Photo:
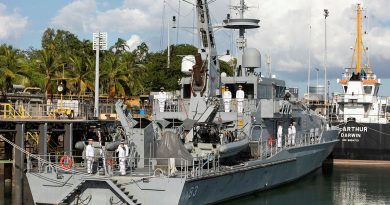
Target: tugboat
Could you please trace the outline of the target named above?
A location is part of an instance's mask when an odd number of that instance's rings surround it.
[[[252,72],[254,68],[259,67],[260,55],[256,49],[242,49],[243,55],[237,66],[243,74],[239,76],[227,77],[220,76],[213,30],[211,24],[207,0],[196,0],[196,7],[200,45],[198,53],[194,55],[195,62],[187,78],[181,80],[181,94],[178,98],[155,102],[152,121],[141,118],[132,118],[121,101],[116,103],[116,109],[121,125],[120,133],[127,143],[130,150],[128,156],[116,158],[111,150],[116,150],[117,142],[106,143],[104,148],[90,141],[88,146],[93,146],[95,150],[95,158],[100,158],[104,163],[99,163],[100,169],[94,170],[92,174],[87,174],[84,160],[77,156],[49,156],[46,160],[36,155],[27,155],[27,177],[34,204],[165,204],[169,205],[176,204],[196,205],[216,203],[258,191],[265,190],[296,180],[318,168],[332,151],[337,141],[338,127],[329,127],[326,118],[313,112],[300,102],[290,99],[290,95],[285,93],[285,82],[274,78],[264,78]],[[237,109],[235,100],[222,102],[221,94],[228,91],[221,89],[221,81],[225,87],[233,88],[243,85],[245,92],[243,109]],[[246,25],[258,24],[259,20],[245,19],[242,14],[240,19],[225,21],[226,27],[242,24],[241,29],[245,29]],[[296,133],[287,132],[287,125],[296,126]],[[125,158],[128,170],[118,169],[118,160],[121,168]],[[241,0],[241,11],[249,7]],[[280,140],[275,140],[277,133]],[[69,163],[64,164],[65,158]],[[243,32],[240,38],[244,39]],[[59,166],[58,159],[62,162]]]
[[[352,66],[355,62],[355,67],[351,68],[346,68],[341,79],[336,80],[342,87],[343,95],[334,95],[332,103],[331,110],[334,125],[338,125],[341,131],[339,135],[340,142],[336,146],[333,152],[333,158],[338,159],[365,160],[390,160],[390,136],[389,111],[389,98],[378,96],[378,92],[381,85],[381,79],[374,73],[368,60],[367,51],[368,49],[363,46],[363,34],[362,30],[363,10],[360,4],[357,5],[357,34],[352,63]],[[366,62],[363,64],[363,54],[364,53]]]

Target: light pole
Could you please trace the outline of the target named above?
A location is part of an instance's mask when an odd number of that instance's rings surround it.
[[[167,48],[167,68],[170,68],[170,29],[172,28],[176,28],[176,16],[174,16],[172,17],[172,21],[173,27],[169,21],[168,24],[168,38],[167,45],[168,43]]]
[[[96,50],[96,54],[95,71],[95,92],[94,111],[94,117],[97,118],[99,117],[99,51],[102,50],[107,50],[107,33],[105,32],[96,32],[98,33],[93,33],[93,50]]]
[[[318,79],[319,76],[318,71],[319,73],[319,68],[315,68],[316,72],[317,71],[316,75],[317,79],[317,88],[318,90],[319,81],[319,77]]]
[[[327,117],[327,86],[328,88],[327,83],[327,26],[326,22],[327,18],[329,15],[329,11],[328,9],[324,9],[324,26],[325,32],[324,49],[324,79],[325,93],[324,93],[325,113],[326,119]]]

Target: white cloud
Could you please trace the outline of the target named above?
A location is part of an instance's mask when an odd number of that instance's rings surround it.
[[[18,38],[26,28],[28,24],[28,18],[26,17],[21,16],[21,15],[14,11],[13,13],[8,13],[5,5],[0,3],[0,39],[3,39]]]
[[[54,17],[51,21],[52,24],[61,28],[73,31],[90,32],[90,28],[93,22],[96,8],[96,4],[94,0],[76,0],[62,8],[59,12],[58,15]]]
[[[257,32],[249,31],[247,35],[249,44],[261,50],[263,54],[270,50],[273,60],[273,66],[274,70],[292,73],[298,72],[303,74],[307,71],[310,40],[309,30],[311,21],[311,38],[312,68],[317,67],[322,68],[324,56],[324,22],[323,9],[327,8],[330,12],[327,22],[328,58],[327,62],[330,75],[337,76],[343,72],[343,67],[349,67],[351,63],[352,53],[351,46],[354,46],[355,40],[355,10],[356,8],[355,1],[305,0],[275,1],[273,0],[263,0],[260,4],[260,8],[250,10],[247,15],[249,17],[261,18],[261,27]],[[368,33],[365,37],[365,46],[369,47],[369,55],[378,61],[373,61],[374,71],[378,73],[383,70],[382,63],[390,61],[390,44],[388,40],[390,33],[390,14],[387,10],[387,0],[380,0],[371,3],[367,1],[364,5],[367,9],[364,14],[370,18],[364,21]],[[247,0],[248,5],[258,5],[256,0]],[[305,75],[301,75],[301,79],[306,79]]]
[[[137,35],[132,35],[129,40],[126,41],[127,45],[128,46],[130,51],[132,51],[137,48],[138,45],[140,45],[141,41],[140,37]]]
[[[63,7],[59,12],[51,21],[54,26],[70,30],[74,32],[92,32],[96,31],[117,32],[121,33],[132,32],[140,30],[147,30],[153,28],[150,19],[150,15],[147,10],[140,10],[133,5],[132,7],[125,7],[123,6],[101,11],[100,12],[95,0],[76,0]],[[103,5],[102,7],[107,7]]]

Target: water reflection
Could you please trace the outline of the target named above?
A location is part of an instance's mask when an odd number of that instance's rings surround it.
[[[390,204],[390,167],[344,166],[338,165],[332,168],[319,169],[307,176],[297,181],[269,191],[261,192],[227,202],[221,203],[229,205],[241,205],[245,204],[252,205],[272,205],[287,204],[291,205],[318,204],[338,204],[342,205],[357,204]]]

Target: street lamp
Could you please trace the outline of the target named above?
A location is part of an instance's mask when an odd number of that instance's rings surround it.
[[[328,9],[324,9],[324,26],[325,32],[324,49],[324,79],[325,93],[324,93],[325,113],[326,119],[327,117],[327,86],[328,88],[327,83],[327,26],[326,22],[327,18],[329,15],[329,11]]]
[[[98,33],[93,33],[93,50],[96,50],[95,77],[95,94],[94,113],[94,117],[97,118],[99,117],[99,51],[102,50],[107,50],[107,33],[105,32],[96,32]]]

